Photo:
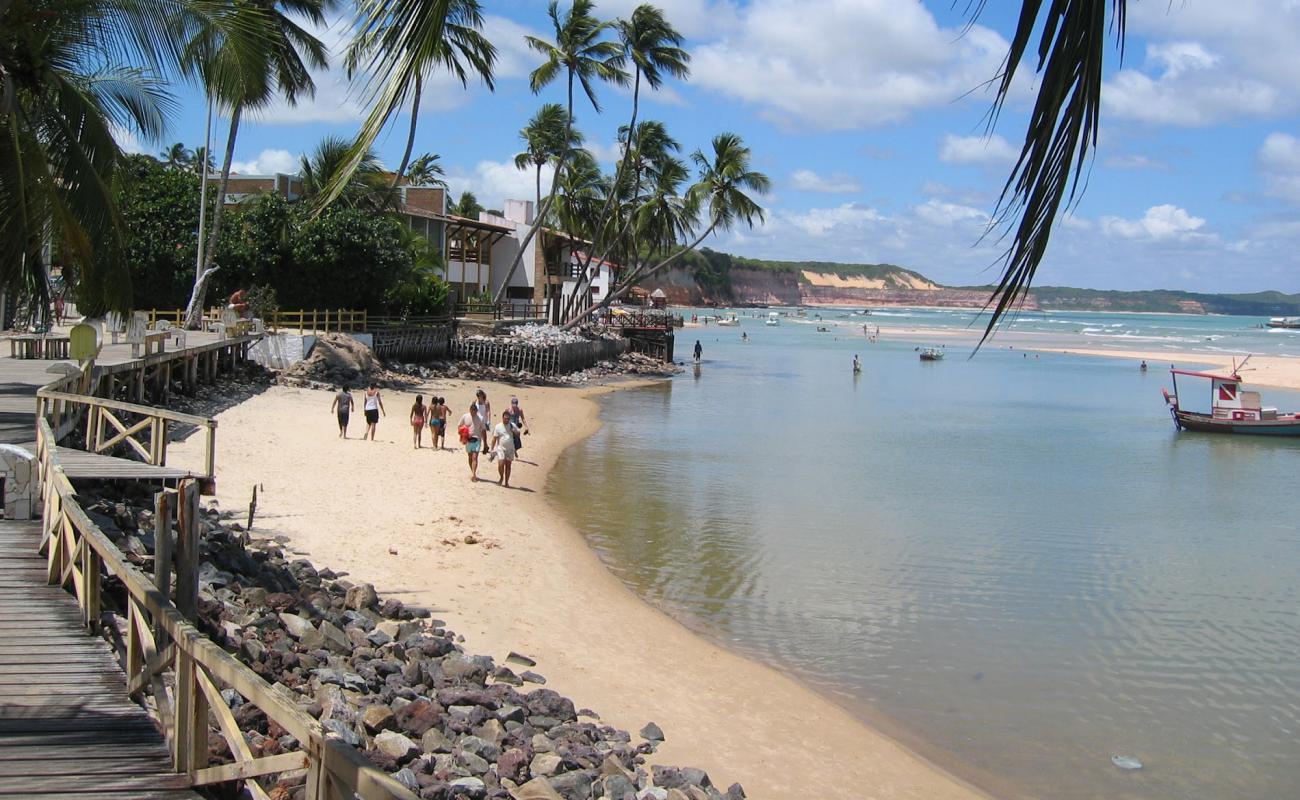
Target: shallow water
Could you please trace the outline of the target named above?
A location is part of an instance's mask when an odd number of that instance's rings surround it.
[[[1176,433],[1159,396],[1166,372],[1139,373],[1133,362],[988,349],[971,361],[954,345],[942,363],[920,363],[911,341],[865,342],[857,319],[830,334],[789,319],[777,329],[746,319],[747,345],[736,329],[682,330],[678,350],[703,339],[705,363],[668,384],[613,395],[603,402],[604,429],[564,455],[548,486],[611,568],[642,596],[739,651],[788,668],[866,718],[880,719],[924,753],[1002,795],[1050,798],[1274,798],[1293,795],[1300,780],[1300,507],[1293,488],[1300,460],[1300,442]],[[1164,317],[1166,326],[1273,341],[1268,333],[1205,324],[1205,318]],[[1265,389],[1265,404],[1300,408],[1300,395]],[[1133,315],[1071,315],[1092,323],[1134,325]],[[1137,757],[1144,769],[1125,771],[1110,763],[1113,755]],[[848,367],[854,351],[863,357],[864,373],[855,380]]]

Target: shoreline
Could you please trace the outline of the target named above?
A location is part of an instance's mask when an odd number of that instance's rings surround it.
[[[492,656],[501,664],[512,650],[531,656],[550,687],[599,712],[607,722],[634,732],[650,720],[663,727],[667,739],[651,762],[664,765],[692,764],[708,771],[716,784],[742,783],[751,798],[819,797],[986,798],[990,795],[949,773],[894,737],[794,678],[715,643],[635,595],[606,566],[545,492],[546,479],[559,454],[600,429],[598,396],[651,383],[627,380],[583,389],[527,387],[453,380],[428,382],[420,393],[446,395],[453,410],[467,403],[475,387],[484,386],[498,411],[517,393],[532,426],[513,479],[524,491],[507,491],[491,483],[469,483],[463,451],[414,451],[404,419],[413,392],[384,394],[391,413],[380,425],[377,443],[337,439],[327,392],[276,386],[219,415],[218,502],[223,509],[245,507],[254,482],[261,486],[254,536],[288,535],[289,546],[321,567],[349,571],[351,580],[371,582],[381,594],[428,607],[465,637],[467,650]],[[193,441],[174,445],[176,464],[195,457]],[[302,467],[313,463],[320,474],[303,489]],[[232,457],[231,452],[256,452],[257,458]],[[472,532],[482,544],[462,543]],[[479,473],[496,472],[486,460]]]

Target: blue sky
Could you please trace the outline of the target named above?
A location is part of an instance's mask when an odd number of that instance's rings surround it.
[[[999,244],[980,237],[1018,146],[1035,82],[1027,68],[991,138],[983,127],[992,96],[981,85],[998,71],[1019,3],[994,3],[968,28],[964,2],[903,0],[661,0],[657,4],[687,37],[693,76],[644,99],[642,117],[663,120],[688,153],[722,131],[738,132],[753,150],[754,165],[774,180],[764,225],[718,234],[706,246],[752,257],[899,264],[951,285],[984,283],[995,278]],[[1071,217],[1059,224],[1036,283],[1119,289],[1179,288],[1200,291],[1300,290],[1300,39],[1300,3],[1263,0],[1130,0],[1129,32],[1123,64],[1114,50],[1106,71],[1101,138],[1084,196]],[[512,167],[520,129],[542,101],[563,101],[562,85],[533,96],[526,78],[539,59],[524,46],[523,34],[550,35],[544,0],[483,0],[488,35],[500,51],[497,92],[472,84],[468,92],[444,74],[428,82],[414,151],[440,153],[454,192],[469,188],[487,205],[532,194],[532,177]],[[288,170],[326,134],[354,135],[364,111],[338,70],[318,74],[316,99],[266,109],[242,125],[234,159],[242,171]],[[576,117],[596,155],[612,160],[614,132],[630,113],[630,93],[606,86],[600,90],[603,115],[578,105]],[[182,87],[179,114],[168,140],[198,145],[203,139],[203,99]],[[406,113],[377,147],[389,166],[401,158]],[[596,0],[599,15],[629,15],[636,0]],[[338,53],[347,37],[345,17],[319,33]],[[221,151],[226,133],[223,119],[214,126],[214,150]]]

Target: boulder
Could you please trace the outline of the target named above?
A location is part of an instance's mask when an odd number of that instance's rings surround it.
[[[369,732],[373,734],[396,729],[395,715],[389,705],[377,704],[366,707],[361,714],[362,723]]]
[[[476,777],[464,777],[449,781],[449,787],[454,792],[460,792],[472,800],[477,800],[486,796],[486,787],[484,781]]]
[[[545,778],[538,777],[516,788],[510,792],[510,797],[514,800],[565,800],[562,796],[555,790]]]
[[[302,639],[304,635],[316,630],[310,621],[296,614],[286,613],[283,612],[278,615],[280,620],[290,635],[296,639]]]
[[[410,735],[417,737],[421,737],[430,729],[438,726],[443,716],[443,708],[437,704],[423,699],[418,699],[411,702],[396,712],[395,719],[397,726]]]
[[[531,715],[551,717],[563,722],[573,720],[577,717],[575,706],[569,699],[564,697],[553,690],[543,688],[534,690],[525,696],[525,703]]]
[[[416,755],[420,752],[419,747],[409,737],[394,731],[384,731],[374,736],[374,748],[400,762]]]
[[[350,609],[359,610],[369,608],[375,608],[379,602],[378,596],[373,586],[367,582],[348,589],[345,596],[345,607]]]
[[[531,774],[535,776],[550,776],[557,772],[563,761],[561,757],[553,753],[538,753],[531,761],[529,769]]]
[[[664,734],[661,728],[653,722],[649,722],[639,732],[642,738],[652,741],[660,742],[664,741]]]

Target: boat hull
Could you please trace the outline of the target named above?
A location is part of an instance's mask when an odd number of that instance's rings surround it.
[[[1175,424],[1181,429],[1199,432],[1277,436],[1300,436],[1300,419],[1291,418],[1280,420],[1233,420],[1217,419],[1204,414],[1182,411],[1174,411]]]

